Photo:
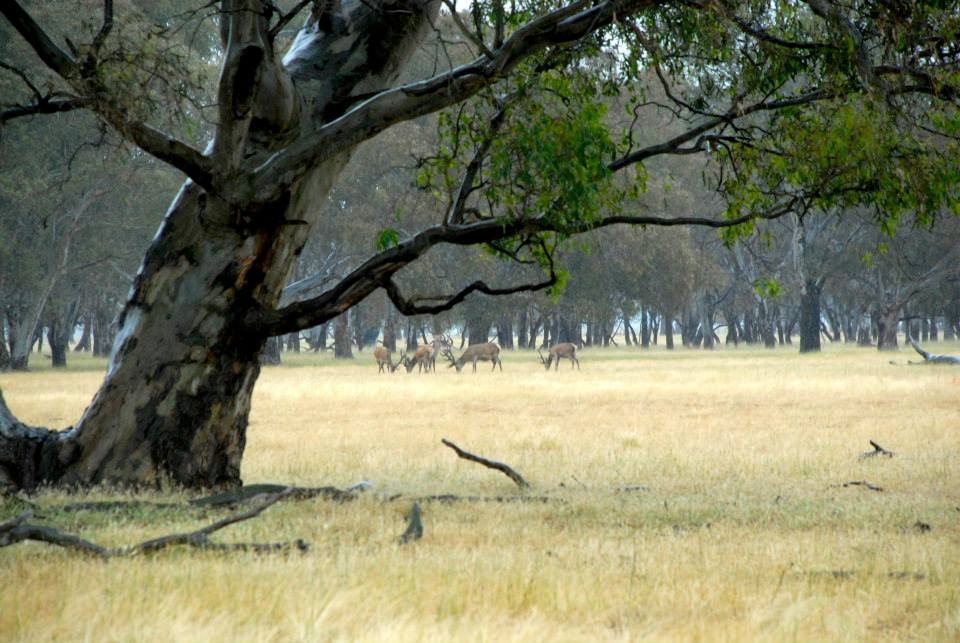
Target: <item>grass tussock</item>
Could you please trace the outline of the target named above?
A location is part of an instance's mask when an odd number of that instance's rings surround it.
[[[424,504],[425,538],[403,548],[396,544],[410,502],[385,503],[372,496],[344,505],[322,500],[282,503],[213,537],[221,541],[309,540],[313,548],[306,555],[217,554],[181,549],[129,560],[96,561],[36,543],[0,550],[0,641],[498,641],[954,641],[960,639],[960,368],[889,365],[890,355],[829,345],[823,354],[802,357],[791,351],[581,351],[582,370],[545,373],[532,353],[508,353],[503,372],[453,373],[380,375],[366,351],[348,365],[312,355],[286,356],[286,366],[265,369],[256,391],[244,467],[244,481],[341,486],[370,479],[379,493],[504,496],[519,492],[506,476],[459,459],[439,441],[446,436],[465,449],[512,465],[552,502]],[[49,491],[34,498],[49,523],[105,545],[119,545],[212,522],[225,512],[147,507],[110,513],[56,511],[62,503],[119,496],[102,490],[71,497]],[[103,363],[80,358],[71,370],[0,375],[0,385],[13,411],[30,423],[61,427],[75,421],[100,382]],[[858,460],[871,438],[898,455]],[[146,500],[183,501],[186,495],[167,491]],[[866,479],[883,492],[841,484]],[[21,509],[7,500],[0,520]],[[957,343],[937,351],[960,353]]]

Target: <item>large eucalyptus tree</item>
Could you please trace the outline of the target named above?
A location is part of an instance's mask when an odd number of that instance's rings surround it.
[[[305,0],[283,13],[267,0],[224,0],[218,4],[223,53],[216,97],[216,133],[205,149],[192,146],[138,115],[125,94],[127,77],[107,67],[116,19],[113,0],[104,0],[99,29],[58,44],[17,0],[4,0],[0,12],[61,83],[50,93],[34,88],[32,100],[0,112],[0,120],[73,109],[89,109],[128,141],[187,175],[146,254],[120,319],[120,330],[104,383],[81,418],[66,431],[52,432],[23,425],[0,402],[0,482],[10,487],[107,482],[154,484],[164,479],[192,487],[238,485],[252,390],[259,372],[258,355],[267,338],[324,323],[382,287],[401,312],[409,314],[446,310],[474,292],[493,294],[549,288],[563,279],[551,260],[556,244],[573,235],[612,224],[700,225],[748,231],[752,220],[864,202],[888,222],[908,211],[927,218],[956,196],[957,62],[960,57],[956,3],[678,1],[674,0],[476,0],[465,16],[452,16],[475,59],[398,86],[398,71],[437,24],[440,3],[433,0]],[[356,146],[397,123],[460,104],[443,119],[446,140],[420,177],[423,188],[451,187],[448,206],[434,224],[404,239],[386,229],[377,252],[326,291],[303,301],[281,304],[281,292],[326,196]],[[488,244],[498,254],[543,266],[541,281],[495,288],[476,281],[451,296],[404,296],[394,275],[438,244]],[[665,154],[714,154],[717,185],[728,199],[725,213],[656,217],[633,213],[619,205],[643,185],[643,164]],[[660,82],[677,125],[662,139],[628,126],[615,132],[598,100],[604,93],[635,92],[630,110],[657,107],[643,101],[644,82]],[[306,20],[284,52],[277,49],[277,35],[304,11]]]

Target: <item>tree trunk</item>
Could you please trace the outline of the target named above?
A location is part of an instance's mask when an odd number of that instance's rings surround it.
[[[475,314],[467,317],[467,326],[466,330],[468,339],[468,345],[473,345],[489,342],[489,333],[491,326],[490,321],[482,314]]]
[[[337,359],[352,359],[353,357],[349,328],[349,315],[345,312],[338,316],[334,322],[334,357]]]
[[[822,283],[809,278],[804,285],[800,303],[800,353],[819,352],[821,348],[820,333],[820,324],[821,320],[820,305],[822,290]]]
[[[276,366],[281,364],[281,342],[279,338],[271,337],[265,343],[260,355],[259,360],[262,365]]]
[[[513,332],[513,323],[510,315],[504,315],[501,318],[497,326],[497,330],[498,342],[502,349],[514,349]]]
[[[91,336],[92,316],[88,314],[83,318],[83,330],[80,338],[74,348],[74,352],[88,352],[91,348]]]
[[[703,346],[704,350],[712,350],[714,347],[714,336],[712,324],[706,299],[706,294],[701,294],[698,303],[698,310]]]
[[[666,347],[669,351],[674,349],[673,318],[672,313],[664,311],[663,315],[664,331]]]
[[[517,347],[521,349],[528,348],[528,310],[525,306],[520,312],[517,324]]]
[[[899,309],[881,311],[877,318],[878,350],[898,350],[898,345],[897,332],[899,320]]]
[[[641,316],[641,342],[640,344],[642,349],[650,349],[650,326],[646,308],[642,307],[640,312]]]
[[[383,327],[383,344],[391,353],[397,351],[396,322],[396,314],[392,309],[388,311]]]

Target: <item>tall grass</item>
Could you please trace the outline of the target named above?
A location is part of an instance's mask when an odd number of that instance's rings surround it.
[[[820,355],[800,356],[789,350],[673,351],[583,350],[581,371],[544,372],[533,353],[506,353],[503,374],[481,364],[477,372],[380,375],[367,351],[347,365],[314,355],[289,356],[282,367],[265,369],[256,391],[243,473],[244,481],[341,486],[371,480],[376,494],[506,496],[519,493],[507,477],[457,458],[439,439],[515,466],[549,502],[467,502],[424,505],[425,538],[412,545],[397,546],[409,501],[385,502],[377,495],[341,505],[319,500],[285,503],[219,534],[220,541],[307,539],[313,547],[306,555],[211,554],[183,549],[130,560],[97,561],[35,543],[0,550],[0,641],[635,641],[642,640],[781,641],[959,640],[960,636],[960,368],[905,365],[907,352],[892,356],[869,350],[829,346]],[[103,364],[83,360],[69,370],[0,375],[0,384],[11,407],[25,422],[60,427],[75,421],[99,383]],[[121,544],[200,525],[223,514],[180,510],[64,513],[49,509],[47,522],[105,544]],[[857,459],[871,438],[898,454],[894,458]],[[43,510],[69,501],[62,493],[46,492],[34,499]],[[0,520],[21,509],[15,501],[5,502]],[[866,479],[883,492],[842,484]],[[82,497],[112,497],[118,494],[95,489]],[[936,351],[960,353],[960,345],[940,345]],[[171,490],[156,497],[184,499]]]

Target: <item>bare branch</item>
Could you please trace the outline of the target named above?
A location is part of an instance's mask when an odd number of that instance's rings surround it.
[[[454,450],[459,457],[482,465],[486,467],[500,471],[506,475],[521,488],[530,488],[529,483],[517,472],[506,464],[496,461],[492,461],[477,455],[467,452],[445,438],[440,441],[445,445]]]
[[[403,315],[410,316],[427,314],[432,315],[449,310],[461,302],[471,293],[478,292],[493,296],[500,296],[513,294],[521,292],[533,292],[543,290],[557,284],[557,277],[551,269],[550,276],[547,280],[531,284],[527,284],[506,288],[492,288],[484,282],[479,280],[470,284],[454,295],[450,296],[419,296],[416,300],[445,300],[441,303],[434,305],[418,305],[403,297],[393,279],[388,279],[384,286],[388,296],[393,304]]]
[[[18,118],[36,115],[59,113],[66,112],[88,107],[90,102],[86,99],[80,98],[57,100],[50,100],[43,98],[34,104],[10,107],[0,111],[0,125],[11,120]]]
[[[287,24],[297,16],[307,5],[311,4],[315,0],[300,0],[289,12],[280,15],[278,21],[269,31],[269,36],[271,40],[276,38]]]
[[[7,0],[0,4],[0,11],[33,49],[44,63],[48,67],[64,78],[72,78],[78,76],[78,66],[72,56],[60,48],[32,18],[17,0]]]
[[[256,517],[266,509],[285,497],[293,493],[294,489],[288,488],[280,492],[267,495],[260,504],[246,511],[229,516],[195,531],[164,536],[126,547],[106,548],[71,534],[64,533],[52,527],[24,523],[33,512],[27,512],[10,521],[0,524],[0,547],[6,547],[25,540],[33,540],[80,551],[100,558],[123,557],[152,553],[173,545],[187,545],[201,549],[236,550],[264,552],[286,550],[296,548],[302,551],[308,547],[301,539],[290,543],[213,543],[208,540],[209,535],[230,525]]]

